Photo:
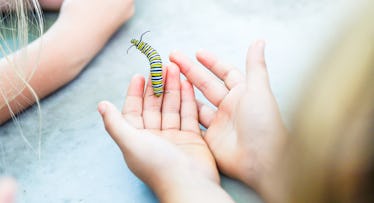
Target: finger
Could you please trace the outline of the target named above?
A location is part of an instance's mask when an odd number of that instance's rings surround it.
[[[139,133],[139,131],[133,127],[123,118],[121,113],[117,109],[114,105],[108,102],[101,102],[98,107],[98,110],[102,116],[105,128],[109,134],[119,147],[123,153],[127,162],[129,158],[144,161],[151,153],[149,151],[153,149],[154,151],[154,146],[151,144],[156,144],[157,139],[153,138],[152,134],[145,132]]]
[[[199,121],[205,128],[209,128],[209,127],[211,124],[216,115],[216,111],[214,110],[209,106],[198,100],[197,99],[198,113]]]
[[[153,90],[151,81],[151,77],[149,77],[144,96],[143,111],[143,116],[144,128],[147,129],[151,129],[160,130],[161,128],[161,121],[162,123],[161,116],[161,109],[162,105],[163,97],[164,94],[159,97],[155,96]],[[165,75],[167,71],[167,67],[164,67],[163,75]]]
[[[136,129],[127,123],[120,112],[117,109],[114,105],[108,102],[104,101],[105,102],[100,102],[98,106],[98,110],[102,117],[105,127],[106,130],[110,135],[114,141],[115,141],[122,151],[125,151],[127,148],[128,139],[130,139],[131,135],[133,135],[137,133]]]
[[[11,178],[7,177],[4,177],[0,179],[0,203],[15,203],[16,201],[17,185],[15,181]]]
[[[234,66],[227,64],[220,60],[212,54],[210,52],[203,50],[201,50],[197,52],[196,56],[198,61],[207,68],[219,78],[224,81],[225,84],[228,89],[232,89],[234,87],[238,84],[244,81],[244,78],[242,74]]]
[[[182,81],[181,86],[182,103],[181,106],[181,130],[183,131],[192,132],[197,134],[201,134],[200,133],[198,118],[198,111],[195,97],[193,88],[191,84],[187,81]]]
[[[258,40],[258,41],[251,45],[248,51],[247,58],[247,69],[246,67],[247,73],[246,72],[247,77],[247,81],[249,86],[253,85],[251,84],[269,85],[268,74],[266,67],[264,52],[265,46],[265,42],[262,40]]]
[[[175,63],[180,67],[181,71],[186,77],[190,81],[196,86],[213,105],[218,106],[224,98],[228,93],[228,90],[225,85],[219,82],[216,77],[211,74],[203,69],[195,65],[188,57],[183,54],[179,52],[173,52],[170,56],[170,60]]]
[[[144,128],[142,115],[143,105],[143,101],[144,87],[145,81],[144,77],[139,75],[135,75],[132,79],[129,86],[124,106],[123,107],[122,113],[124,117],[130,124],[136,128],[140,129]]]
[[[180,108],[181,104],[180,81],[180,72],[178,67],[173,63],[171,63],[171,64],[167,66],[167,73],[165,85],[165,92],[162,107],[162,129],[164,130],[171,129],[175,129],[179,130],[180,128]]]

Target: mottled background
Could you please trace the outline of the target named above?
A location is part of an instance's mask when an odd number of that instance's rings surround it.
[[[146,58],[133,49],[127,56],[125,52],[130,45],[129,40],[148,30],[153,31],[145,37],[160,53],[166,62],[170,51],[178,49],[193,57],[196,50],[204,47],[244,71],[245,58],[247,47],[255,39],[266,39],[267,45],[266,55],[273,91],[280,106],[283,118],[289,124],[299,93],[318,63],[328,51],[330,46],[336,43],[343,24],[351,19],[355,6],[350,5],[348,0],[192,0],[186,1],[164,0],[154,1],[136,0],[136,14],[133,19],[121,28],[97,57],[91,62],[77,79],[41,102],[42,108],[42,156],[39,161],[36,154],[24,142],[14,121],[0,127],[0,174],[14,175],[22,186],[20,197],[21,202],[62,202],[66,203],[85,202],[158,202],[150,190],[127,169],[119,150],[104,130],[101,120],[96,110],[97,103],[102,100],[109,100],[120,106],[124,99],[125,91],[132,76],[137,73],[148,75],[148,67]],[[27,138],[35,148],[38,142],[38,113],[34,107],[17,117]],[[261,202],[254,192],[234,180],[223,178],[223,185],[237,202]],[[46,16],[48,22],[52,24],[57,15],[52,13]],[[349,1],[356,4],[360,1]]]

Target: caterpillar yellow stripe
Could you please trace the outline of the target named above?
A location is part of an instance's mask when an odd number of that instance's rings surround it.
[[[155,96],[159,97],[164,93],[164,89],[162,71],[162,61],[160,56],[158,52],[148,44],[142,41],[142,39],[143,35],[148,32],[144,32],[146,33],[143,33],[141,38],[140,40],[134,39],[131,40],[131,44],[137,48],[140,51],[148,58],[150,65],[150,73],[153,91]]]

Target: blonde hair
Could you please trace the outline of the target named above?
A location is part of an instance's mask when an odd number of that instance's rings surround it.
[[[37,152],[24,135],[21,127],[9,103],[17,97],[22,96],[22,92],[25,90],[29,91],[33,96],[37,104],[39,114],[39,118],[41,121],[40,105],[37,95],[29,84],[29,82],[33,75],[38,65],[39,60],[39,56],[32,59],[28,58],[28,51],[27,46],[31,40],[30,38],[36,38],[42,35],[44,26],[43,23],[42,13],[39,5],[38,0],[4,0],[0,2],[0,41],[0,51],[3,57],[1,62],[0,71],[0,99],[2,99],[3,106],[0,105],[0,109],[6,106],[15,122],[19,127],[21,135],[30,148]],[[39,132],[39,148],[38,153],[40,157],[41,143],[41,123],[40,121]],[[34,67],[29,71],[26,66],[31,59],[33,61]],[[8,68],[9,66],[12,70],[12,72],[1,70],[2,67]],[[9,85],[4,90],[4,82]],[[27,102],[30,99],[23,97]]]
[[[313,85],[306,93],[295,118],[290,144],[288,148],[288,158],[284,173],[286,177],[285,187],[289,189],[284,192],[286,197],[284,202],[368,202],[374,201],[371,189],[374,185],[372,178],[374,173],[374,152],[373,148],[374,134],[374,24],[374,1],[369,1],[359,18],[347,31],[345,36],[341,39],[335,49],[323,65],[316,76],[312,81]]]

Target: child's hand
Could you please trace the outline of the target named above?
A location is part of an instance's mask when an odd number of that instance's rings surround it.
[[[214,155],[220,170],[224,173],[232,177],[239,179],[258,190],[260,189],[261,180],[268,175],[275,165],[277,159],[277,155],[282,149],[286,134],[277,105],[270,88],[264,57],[264,41],[259,41],[249,48],[247,59],[247,76],[246,76],[233,67],[224,63],[211,55],[210,53],[203,51],[197,52],[197,59],[208,69],[217,76],[215,77],[196,65],[190,59],[178,52],[171,53],[170,60],[175,63],[181,68],[181,72],[203,93],[210,102],[218,108],[216,111],[205,105],[199,102],[199,119],[202,124],[207,127],[205,139]]]
[[[199,128],[197,107],[193,90],[191,84],[185,81],[181,82],[179,69],[174,63],[166,67],[166,78],[165,93],[159,98],[153,95],[153,91],[149,80],[144,94],[144,78],[140,76],[134,76],[129,87],[125,104],[121,114],[112,104],[105,102],[99,103],[99,112],[102,114],[106,129],[119,146],[122,151],[128,166],[135,174],[153,189],[162,202],[195,202],[211,200],[217,200],[221,201],[230,199],[219,186],[219,175],[215,161],[207,145],[203,139]],[[211,192],[223,194],[224,198],[220,195],[211,196]]]

